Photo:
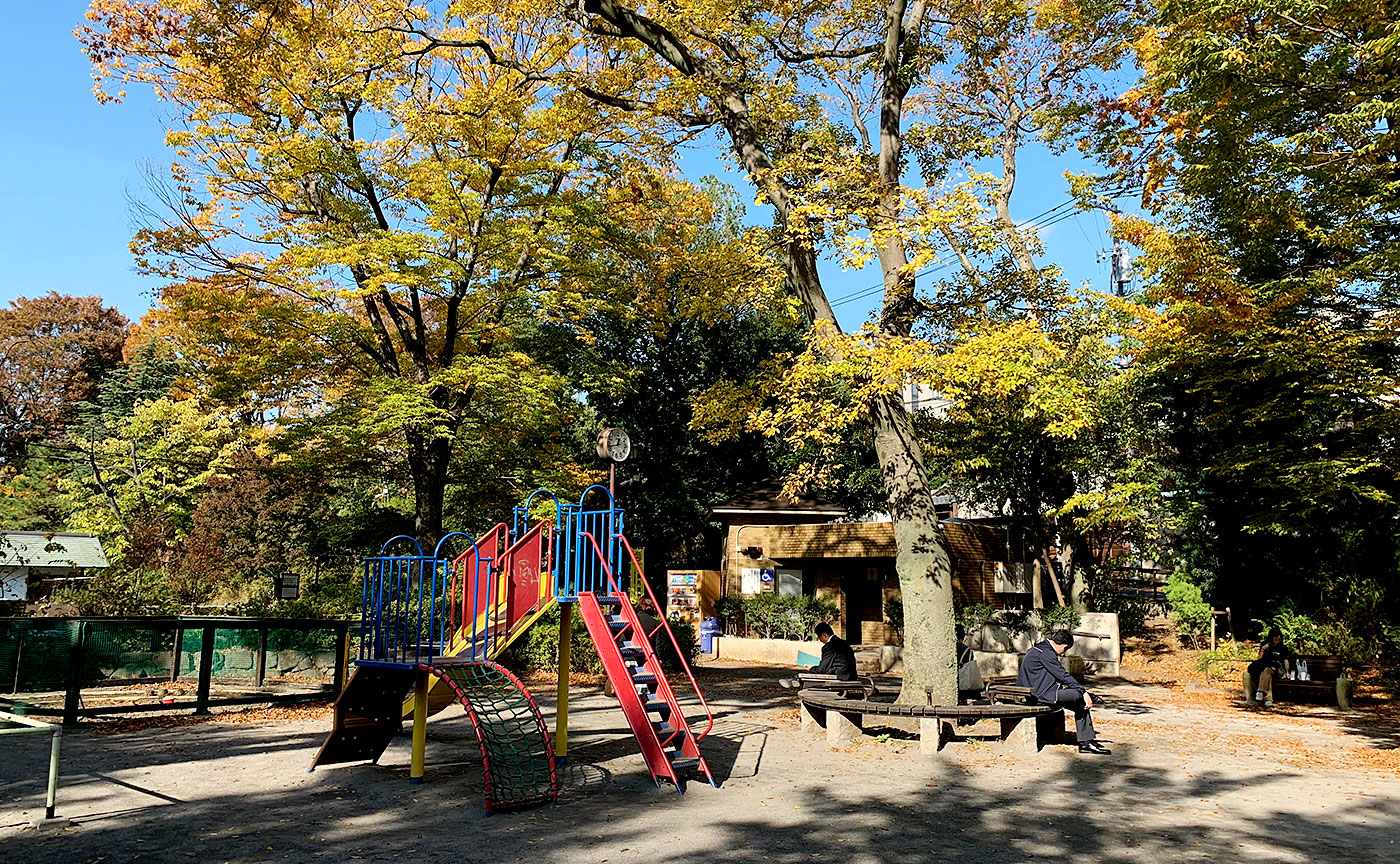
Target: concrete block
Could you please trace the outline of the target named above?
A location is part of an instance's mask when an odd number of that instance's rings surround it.
[[[945,739],[943,727],[944,723],[938,718],[932,717],[924,717],[919,719],[919,751],[921,755],[935,755],[942,747]]]
[[[1006,750],[1017,755],[1035,755],[1039,752],[1038,725],[1034,717],[1024,718],[1001,718],[1003,746]]]
[[[815,732],[825,729],[827,721],[827,709],[811,707],[801,701],[800,706],[801,729],[805,732]]]
[[[862,727],[863,717],[858,713],[834,711],[827,711],[826,731],[828,744],[832,746],[838,746],[845,745],[863,733]]]

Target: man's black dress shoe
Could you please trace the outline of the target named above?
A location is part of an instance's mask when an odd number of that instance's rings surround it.
[[[1085,754],[1107,755],[1111,754],[1111,750],[1102,746],[1099,742],[1094,741],[1080,743],[1078,746],[1079,752]]]

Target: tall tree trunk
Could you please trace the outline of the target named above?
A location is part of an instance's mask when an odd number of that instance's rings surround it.
[[[936,514],[932,489],[927,479],[921,448],[914,435],[911,419],[898,394],[873,400],[869,407],[875,448],[885,486],[896,546],[896,565],[905,613],[904,677],[899,702],[910,704],[924,702],[926,688],[930,686],[934,704],[957,704],[952,578],[951,563]]]
[[[429,437],[410,429],[407,433],[409,469],[414,488],[415,508],[414,537],[422,546],[425,554],[430,554],[443,534],[443,514],[446,483],[452,447],[452,439],[444,436]]]

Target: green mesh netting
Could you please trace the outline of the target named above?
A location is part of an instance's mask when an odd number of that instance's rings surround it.
[[[0,693],[30,693],[66,690],[81,629],[82,647],[78,684],[83,688],[112,683],[158,679],[171,680],[178,664],[179,678],[198,678],[203,628],[198,623],[186,628],[174,620],[76,620],[33,618],[0,619]],[[267,632],[264,680],[325,683],[334,676],[336,634],[329,624],[326,629],[305,630],[270,627]],[[256,627],[215,628],[211,676],[216,681],[252,681],[256,676],[260,637]],[[181,644],[176,652],[177,633]]]
[[[524,686],[504,669],[492,661],[452,663],[431,666],[432,672],[449,683],[476,715],[476,726],[486,762],[486,805],[488,809],[515,807],[552,800],[557,797],[558,787],[550,739],[542,718]]]

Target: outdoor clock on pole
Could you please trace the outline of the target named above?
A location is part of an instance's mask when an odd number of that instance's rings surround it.
[[[597,453],[600,458],[608,460],[609,464],[609,494],[615,499],[615,472],[616,464],[627,459],[631,451],[631,443],[630,438],[624,429],[613,427],[601,429],[597,441]]]
[[[600,431],[597,441],[597,452],[600,458],[607,459],[614,463],[625,461],[631,453],[631,443],[630,438],[624,429],[612,427],[614,428],[605,428]]]

